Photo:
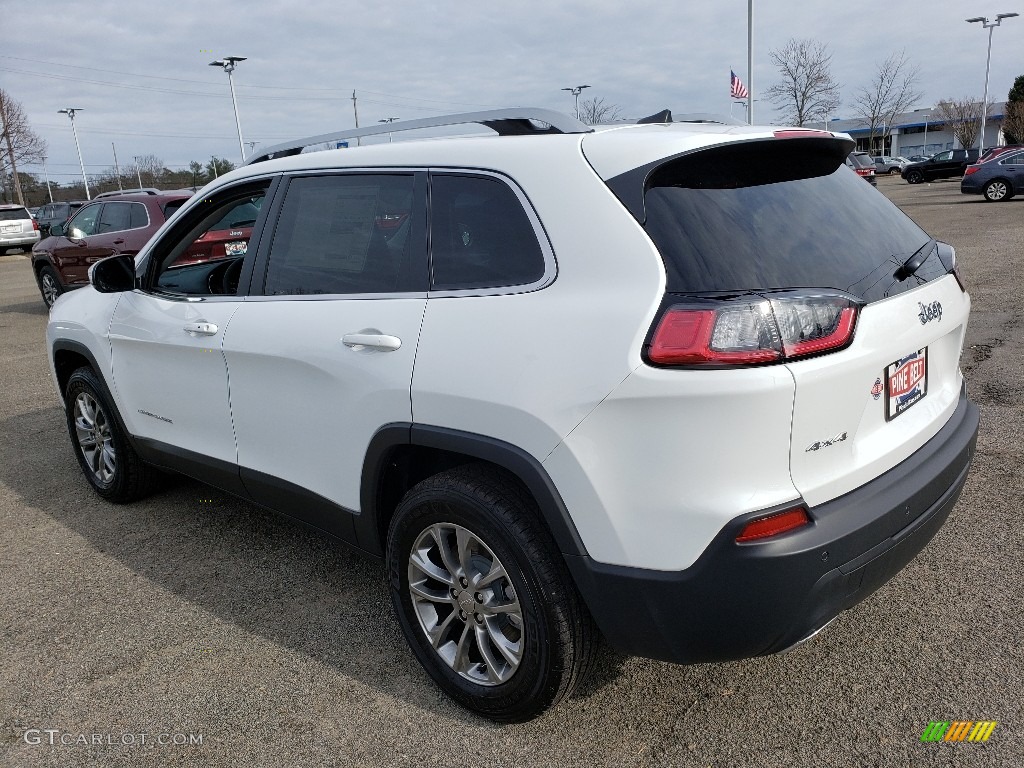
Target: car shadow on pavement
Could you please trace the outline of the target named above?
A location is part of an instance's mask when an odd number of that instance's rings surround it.
[[[0,305],[0,314],[20,314],[36,316],[44,316],[48,315],[48,310],[42,300],[38,298],[37,299],[17,304],[10,304]]]
[[[126,506],[100,500],[84,480],[69,443],[62,409],[55,407],[15,415],[0,422],[0,453],[0,481],[19,496],[24,506],[35,508],[83,538],[103,557],[110,557],[164,591],[285,648],[297,651],[385,694],[454,719],[479,725],[485,723],[443,696],[412,656],[395,618],[382,565],[355,552],[340,542],[288,518],[181,476],[166,476],[153,496]],[[616,678],[623,657],[602,648],[590,676],[576,696],[589,697]]]

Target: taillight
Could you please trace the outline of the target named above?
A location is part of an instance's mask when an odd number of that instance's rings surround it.
[[[762,296],[748,296],[726,300],[669,306],[660,318],[647,349],[648,361],[658,365],[698,367],[767,364],[838,350],[849,344],[853,336],[858,307],[849,297],[833,295],[800,296],[781,294],[766,298]]]
[[[971,175],[975,173],[980,169],[980,165],[976,164],[973,164],[966,167],[964,174],[966,176]]]
[[[806,510],[801,506],[796,508],[753,520],[747,523],[734,541],[740,543],[761,540],[788,532],[809,524],[811,520]]]
[[[39,231],[40,229],[39,225],[37,220],[33,219],[32,218],[32,223],[34,231]]]

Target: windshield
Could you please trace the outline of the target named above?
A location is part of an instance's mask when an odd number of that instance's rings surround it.
[[[844,165],[805,155],[795,159],[808,173],[795,179],[790,166],[778,182],[766,177],[763,163],[757,171],[744,156],[730,157],[730,147],[716,149],[712,164],[704,157],[701,167],[714,167],[717,179],[691,173],[691,156],[684,157],[653,173],[645,199],[647,217],[645,228],[664,258],[669,293],[700,293],[805,288],[837,289],[869,302],[902,292],[946,273],[934,247],[913,275],[897,281],[895,271],[930,240],[928,235],[880,193]]]

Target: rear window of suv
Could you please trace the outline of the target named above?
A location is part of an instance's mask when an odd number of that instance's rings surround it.
[[[738,143],[686,155],[662,165],[650,175],[645,196],[646,230],[663,256],[667,275],[667,292],[686,294],[804,288],[841,289],[867,302],[903,292],[947,272],[934,249],[914,275],[900,282],[893,273],[931,240],[928,235],[886,198],[847,168],[832,142],[806,140]]]
[[[27,210],[24,208],[16,208],[12,209],[0,209],[0,221],[10,221],[30,219],[31,217]]]

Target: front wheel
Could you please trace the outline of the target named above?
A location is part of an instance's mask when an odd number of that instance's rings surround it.
[[[894,167],[889,169],[889,175],[895,175],[900,173],[901,169],[898,167]]]
[[[90,368],[82,367],[71,374],[65,390],[65,407],[68,430],[81,469],[89,483],[99,495],[111,502],[126,503],[142,497],[150,491],[156,477],[156,471],[144,463],[132,447],[119,423],[115,410],[101,382]]]
[[[1012,195],[1008,183],[1000,179],[996,179],[987,183],[983,191],[985,200],[991,202],[998,202],[1008,200]]]
[[[906,179],[908,183],[913,184],[921,184],[924,180],[923,176],[920,171],[916,171],[911,171],[906,174]]]
[[[48,266],[44,266],[40,271],[39,279],[41,295],[48,309],[51,307],[59,296],[64,292],[58,277],[52,268]]]
[[[393,604],[408,643],[430,676],[456,701],[479,714],[500,722],[516,722],[533,718],[566,697],[584,676],[595,647],[595,629],[555,544],[528,493],[511,477],[487,465],[468,465],[440,473],[419,483],[403,498],[390,524],[387,559]]]

